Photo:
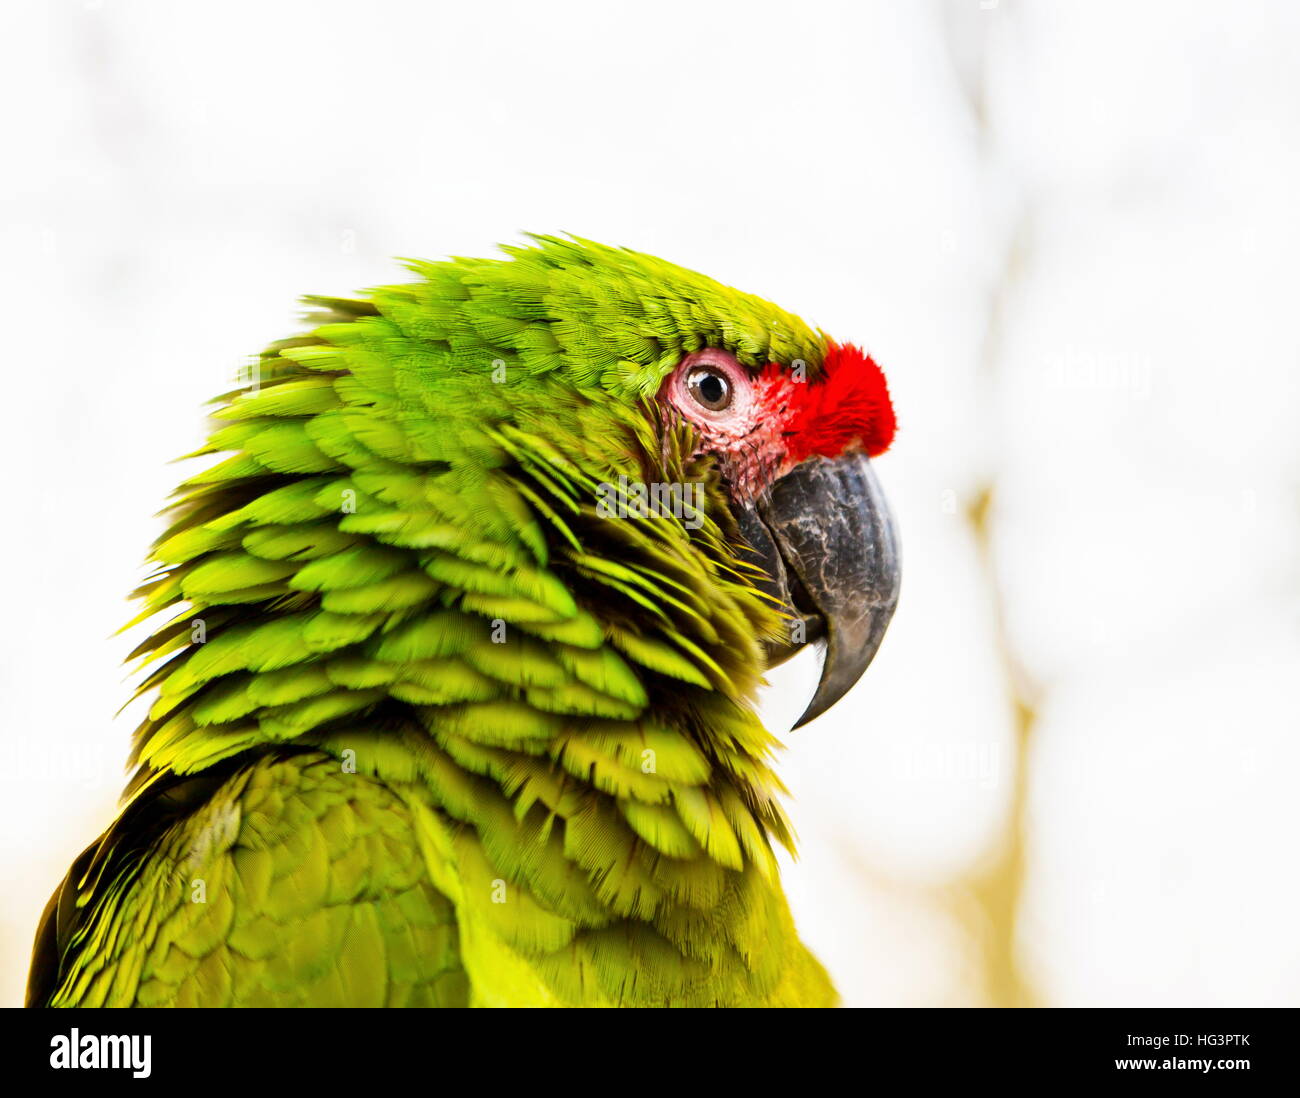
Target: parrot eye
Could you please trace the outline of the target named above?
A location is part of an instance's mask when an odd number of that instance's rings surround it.
[[[719,348],[706,348],[685,357],[665,382],[663,396],[685,419],[704,429],[706,433],[743,434],[750,429],[754,404],[751,379],[748,372],[731,353]]]
[[[732,403],[732,387],[729,379],[719,371],[705,367],[700,367],[691,371],[687,378],[686,388],[692,398],[701,406],[711,411],[722,411]]]

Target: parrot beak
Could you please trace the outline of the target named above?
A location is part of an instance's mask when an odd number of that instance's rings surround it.
[[[752,562],[763,568],[770,580],[758,586],[782,602],[791,618],[787,641],[767,646],[768,666],[773,668],[813,641],[824,641],[825,653],[819,685],[811,702],[794,727],[802,727],[832,707],[858,681],[878,650],[897,603],[901,576],[898,544],[892,515],[866,455],[848,453],[836,459],[812,458],[800,464],[774,484],[765,498],[732,506],[742,534],[752,548]]]

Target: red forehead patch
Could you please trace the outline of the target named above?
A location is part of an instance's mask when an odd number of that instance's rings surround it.
[[[814,455],[835,458],[846,450],[859,448],[872,458],[886,451],[892,442],[896,431],[896,419],[883,372],[871,357],[851,344],[840,346],[832,343],[827,351],[821,376],[800,384],[784,368],[769,364],[760,382],[780,384],[785,413],[782,431],[789,461],[796,464]]]

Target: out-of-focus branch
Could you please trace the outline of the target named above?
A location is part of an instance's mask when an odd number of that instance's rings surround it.
[[[1005,596],[999,581],[991,523],[997,487],[997,455],[993,455],[990,477],[966,509],[994,617],[994,639],[1005,678],[1013,723],[1012,757],[1007,766],[1010,781],[1003,829],[977,867],[957,883],[952,893],[955,913],[981,948],[984,994],[994,1006],[1034,1006],[1035,995],[1019,965],[1016,950],[1016,925],[1025,876],[1029,756],[1036,718],[1035,691],[1015,655],[1006,627]],[[977,135],[979,155],[989,169],[999,167],[997,145],[992,132],[987,62],[996,19],[1006,19],[1010,14],[996,2],[978,6],[949,4],[944,8],[950,55],[958,82],[965,92]],[[999,368],[1009,301],[1025,270],[1032,245],[1033,215],[1027,196],[1018,192],[1007,220],[1006,245],[1002,265],[987,291],[987,323],[981,355],[982,378],[991,393],[1001,381]]]
[[[991,590],[995,612],[997,646],[1009,689],[1014,718],[1013,757],[1008,768],[1011,785],[1005,826],[999,842],[986,861],[959,884],[959,892],[970,898],[964,913],[967,925],[983,946],[985,990],[991,1005],[1020,1007],[1035,1005],[1034,994],[1018,963],[1016,952],[1016,923],[1024,883],[1027,828],[1028,771],[1031,738],[1036,720],[1035,692],[1015,657],[1006,634],[1002,593],[997,578],[989,520],[995,494],[990,484],[979,493],[968,512],[986,582]]]

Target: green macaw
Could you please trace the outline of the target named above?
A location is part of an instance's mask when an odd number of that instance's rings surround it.
[[[132,655],[152,666],[138,692],[157,695],[134,739],[133,772],[117,821],[79,857],[49,903],[37,936],[28,1003],[95,1006],[832,1005],[837,997],[824,970],[798,938],[779,881],[772,845],[792,843],[770,759],[776,743],[752,708],[763,671],[809,642],[826,645],[822,679],[802,724],[842,697],[872,659],[897,600],[898,560],[891,519],[868,462],[892,440],[894,413],[877,364],[767,302],[650,256],[570,238],[537,237],[495,259],[409,264],[415,280],[353,299],[313,298],[315,329],[267,349],[243,387],[222,397],[205,454],[230,454],[180,486],[136,622],[171,612]]]

